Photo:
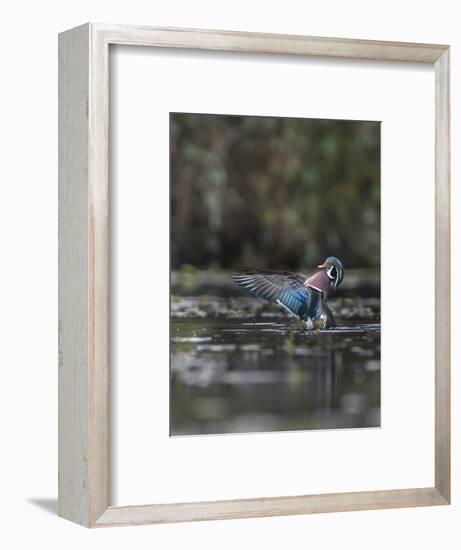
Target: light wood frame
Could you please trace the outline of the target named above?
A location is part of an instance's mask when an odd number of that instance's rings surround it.
[[[96,24],[89,23],[59,34],[59,515],[88,527],[315,513],[401,507],[441,505],[450,503],[450,163],[449,46],[437,45],[219,31]],[[110,506],[109,451],[109,149],[109,44],[188,48],[241,52],[419,62],[434,65],[435,71],[435,210],[436,221],[435,258],[435,485],[431,487],[315,495],[120,507]]]

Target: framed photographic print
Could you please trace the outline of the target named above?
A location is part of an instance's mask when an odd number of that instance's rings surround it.
[[[448,504],[450,500],[450,393],[449,50],[448,46],[248,33],[89,24],[61,33],[59,41],[59,515],[88,527],[249,517]]]

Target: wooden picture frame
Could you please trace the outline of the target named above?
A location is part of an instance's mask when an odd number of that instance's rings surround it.
[[[59,37],[59,515],[87,527],[252,517],[403,507],[450,504],[450,165],[449,46],[219,31],[96,24],[89,23],[62,33]],[[220,501],[119,507],[110,506],[109,443],[109,149],[109,44],[118,44],[276,54],[419,62],[433,65],[435,69],[435,199],[436,229],[435,252],[435,485],[431,487],[390,490]]]

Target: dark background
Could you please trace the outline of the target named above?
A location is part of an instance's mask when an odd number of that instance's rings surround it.
[[[178,270],[188,265],[199,269],[284,268],[311,268],[328,255],[338,256],[347,268],[380,268],[380,122],[170,113],[171,173],[171,254],[172,270]]]

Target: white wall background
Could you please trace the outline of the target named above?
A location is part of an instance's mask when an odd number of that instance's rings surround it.
[[[231,2],[133,0],[126,2],[99,0],[72,2],[18,2],[2,8],[0,110],[2,153],[0,184],[0,234],[2,266],[0,273],[0,362],[3,374],[0,387],[1,449],[0,545],[5,548],[33,547],[62,548],[191,548],[206,549],[249,548],[297,548],[348,549],[429,548],[458,549],[460,544],[461,490],[458,466],[461,460],[459,418],[461,411],[459,396],[461,381],[457,368],[459,352],[455,344],[453,367],[454,406],[453,411],[453,503],[451,507],[347,513],[341,514],[155,526],[89,531],[55,517],[57,450],[57,106],[57,32],[87,21],[211,28],[452,44],[453,188],[454,236],[460,233],[461,200],[456,185],[460,168],[461,121],[460,112],[461,82],[459,16],[456,2],[393,1],[370,2],[354,0],[259,2],[235,0]],[[457,332],[457,310],[461,305],[459,286],[454,276],[454,340]],[[459,244],[454,242],[454,273],[461,258]]]

